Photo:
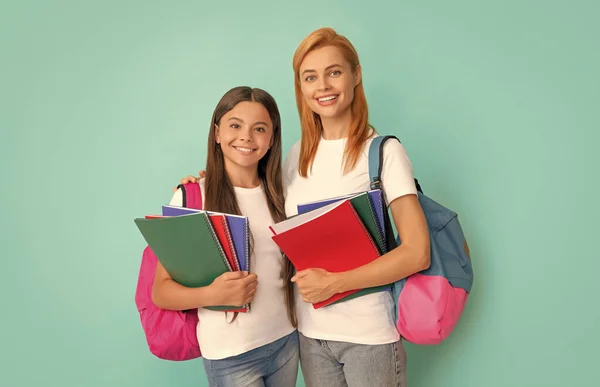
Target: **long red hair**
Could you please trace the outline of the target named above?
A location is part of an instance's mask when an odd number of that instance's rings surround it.
[[[352,72],[356,72],[360,64],[357,52],[351,42],[344,36],[338,34],[331,28],[322,28],[312,32],[300,43],[293,57],[293,64],[296,101],[301,123],[301,147],[299,161],[299,174],[304,177],[308,176],[308,171],[312,166],[322,134],[323,126],[319,115],[313,112],[304,100],[301,89],[300,66],[307,54],[316,49],[328,46],[337,47],[350,65]],[[352,115],[344,157],[344,173],[353,169],[370,134],[370,126],[368,120],[368,107],[362,81],[354,88],[354,98],[350,106]]]

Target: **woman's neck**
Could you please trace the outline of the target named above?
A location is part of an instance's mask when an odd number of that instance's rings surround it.
[[[260,186],[261,182],[259,176],[258,177],[257,165],[250,167],[244,167],[237,165],[233,165],[225,160],[225,170],[228,176],[231,183],[234,187],[247,188],[255,188]]]
[[[352,119],[351,109],[347,109],[343,114],[338,116],[326,118],[321,117],[321,121],[323,128],[322,137],[326,140],[335,140],[345,138],[347,137]]]

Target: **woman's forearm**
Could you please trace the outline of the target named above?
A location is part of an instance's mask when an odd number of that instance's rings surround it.
[[[428,268],[430,264],[430,238],[426,220],[416,195],[407,195],[394,200],[390,205],[394,220],[402,242],[399,246],[368,264],[344,273],[335,274],[333,281],[337,291],[340,292],[390,284]]]
[[[355,269],[345,272],[333,274],[332,289],[337,293],[353,290],[390,284],[400,280],[429,267],[430,257],[429,246],[418,248],[403,244],[398,247],[370,263]]]

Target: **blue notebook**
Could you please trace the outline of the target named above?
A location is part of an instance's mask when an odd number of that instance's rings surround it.
[[[249,227],[248,218],[243,216],[227,214],[224,214],[231,234],[236,254],[238,258],[241,270],[250,272],[251,270],[249,248]],[[209,214],[217,214],[217,212],[205,211],[176,206],[164,205],[162,208],[162,216],[177,216],[186,215],[191,213],[206,212]]]
[[[388,211],[383,201],[383,196],[381,190],[379,189],[367,191],[371,205],[376,215],[379,230],[383,238],[384,244],[387,243],[384,221],[384,211]],[[324,199],[308,203],[304,203],[297,206],[299,214],[305,213],[335,202],[352,197],[363,192],[359,192],[334,198]]]

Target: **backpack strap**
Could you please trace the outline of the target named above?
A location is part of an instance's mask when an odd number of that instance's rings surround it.
[[[373,139],[370,145],[368,155],[370,186],[371,189],[380,189],[382,192],[383,201],[387,204],[387,200],[382,185],[381,177],[383,165],[383,149],[385,144],[388,140],[395,139],[400,142],[400,140],[395,136],[387,135],[389,136],[378,136]],[[399,238],[395,239],[390,217],[389,213],[386,209],[384,212],[384,228],[385,232],[388,237],[386,239],[387,251],[390,251],[397,247],[401,242]],[[419,192],[422,193],[421,188],[416,178],[415,179],[415,184]]]
[[[202,193],[200,188],[199,183],[178,184],[178,188],[182,190],[182,207],[184,207],[201,210],[203,207]]]
[[[388,135],[386,136],[378,136],[373,139],[370,145],[368,156],[369,167],[370,185],[371,189],[383,189],[382,186],[381,178],[383,163],[383,149],[386,142],[391,139],[395,139],[399,142],[401,142],[396,136]],[[414,180],[418,192],[422,193],[421,187],[416,177]]]

